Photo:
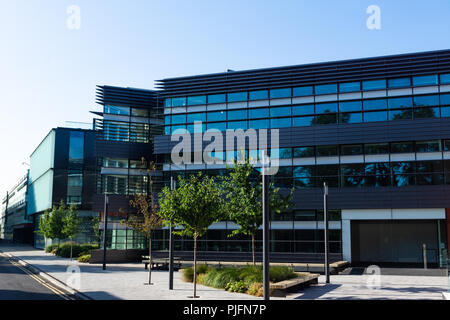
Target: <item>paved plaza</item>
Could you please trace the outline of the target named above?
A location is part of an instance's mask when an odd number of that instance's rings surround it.
[[[89,298],[103,300],[117,299],[136,300],[185,300],[192,295],[192,283],[182,282],[180,272],[174,272],[174,290],[168,290],[168,271],[154,270],[152,274],[153,286],[144,285],[149,275],[141,263],[109,264],[105,272],[100,265],[84,264],[68,259],[58,257],[30,247],[0,245],[0,251],[10,254],[26,262],[52,277],[76,289],[81,293]],[[320,276],[319,283],[298,292],[290,294],[285,298],[272,298],[275,299],[416,299],[427,299],[443,300],[442,292],[448,291],[448,277],[440,275],[435,276],[413,275],[386,275],[382,273],[378,282],[365,273],[353,274],[331,275],[331,284],[325,284],[325,276]],[[198,295],[204,300],[240,300],[245,299],[262,300],[259,298],[244,294],[232,293],[226,291],[198,285]],[[71,272],[78,267],[81,271],[79,279]]]

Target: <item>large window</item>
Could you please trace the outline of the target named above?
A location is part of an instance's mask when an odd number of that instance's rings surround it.
[[[256,91],[253,91],[249,92],[249,100],[257,100],[268,99],[268,91],[266,90],[260,90]]]
[[[313,95],[313,87],[311,86],[307,86],[303,87],[299,87],[293,88],[293,96],[306,96]]]
[[[187,98],[187,105],[197,105],[206,104],[206,96],[192,96]]]
[[[363,81],[363,90],[375,90],[386,89],[386,80],[384,79],[380,79],[382,80],[373,80]]]
[[[271,108],[270,111],[270,115],[271,117],[275,117],[290,116],[291,114],[291,107],[277,107],[275,108]]]
[[[246,101],[247,99],[247,92],[238,92],[236,93],[228,93],[228,102],[235,102]]]
[[[388,82],[388,87],[391,88],[411,87],[411,79],[409,78],[399,78],[395,79],[389,79]]]
[[[349,82],[347,83],[340,83],[339,86],[339,91],[344,93],[345,92],[349,92],[360,91],[361,89],[361,83],[359,82]]]
[[[324,85],[316,85],[315,88],[315,94],[330,94],[337,93],[337,84],[326,84]]]
[[[361,111],[362,109],[362,102],[360,101],[350,101],[346,102],[339,102],[339,111],[342,112]]]
[[[366,110],[376,110],[387,109],[387,100],[385,99],[373,99],[371,100],[364,100],[363,103],[363,109]]]
[[[226,102],[226,95],[224,94],[215,94],[213,95],[208,95],[208,102],[209,104],[218,103],[222,103]]]
[[[104,112],[105,114],[124,115],[129,116],[130,114],[130,107],[114,106],[109,105],[105,105],[104,108]]]
[[[274,89],[270,90],[270,97],[271,99],[282,98],[291,97],[291,88],[284,88],[280,89]]]
[[[69,148],[69,165],[72,164],[82,164],[84,156],[84,132],[80,131],[71,131],[70,133]]]
[[[227,116],[227,115],[226,111],[219,111],[215,112],[208,112],[207,115],[207,121],[225,121]]]
[[[312,104],[308,104],[306,105],[301,105],[293,106],[292,109],[292,113],[294,116],[299,115],[313,115],[314,113],[314,105]]]
[[[247,110],[232,110],[228,111],[228,120],[236,120],[247,119]]]
[[[438,76],[436,75],[427,75],[425,76],[419,76],[413,77],[413,85],[415,86],[434,85],[438,84]]]

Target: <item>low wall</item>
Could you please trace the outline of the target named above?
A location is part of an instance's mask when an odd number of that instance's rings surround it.
[[[251,252],[211,252],[199,251],[197,254],[197,261],[213,261],[224,262],[228,261],[239,262],[249,262],[252,260],[252,256]],[[319,262],[323,262],[324,258],[324,254],[281,253],[270,253],[270,262],[280,262],[297,263],[306,262],[310,263]],[[142,258],[142,255],[148,255],[148,250],[136,249],[131,249],[127,250],[107,250],[107,263],[141,262]],[[103,263],[103,249],[91,250],[91,263]],[[174,256],[179,257],[184,261],[193,261],[193,251],[175,251]],[[168,257],[168,251],[153,251],[153,257],[158,258],[164,258]],[[342,254],[330,254],[330,263],[336,262],[342,260]],[[260,252],[255,253],[256,261],[262,261],[262,253]]]
[[[128,250],[107,250],[106,259],[106,263],[115,263],[136,262],[141,261],[141,255],[148,255],[148,250],[136,249],[130,249]],[[90,263],[103,263],[103,249],[91,250],[91,256]]]

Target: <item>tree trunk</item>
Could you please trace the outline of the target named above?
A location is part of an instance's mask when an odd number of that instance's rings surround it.
[[[72,254],[73,242],[71,238],[71,246],[70,259],[72,262]]]
[[[149,285],[153,284],[151,282],[151,278],[152,262],[152,242],[151,233],[149,236],[149,269],[148,267],[149,271]]]
[[[252,261],[254,266],[256,264],[255,253],[255,235],[256,234],[252,233]]]
[[[194,234],[194,272],[193,276],[194,290],[193,298],[195,298],[197,297],[196,293],[196,289],[197,273],[196,274],[197,266],[197,234]]]

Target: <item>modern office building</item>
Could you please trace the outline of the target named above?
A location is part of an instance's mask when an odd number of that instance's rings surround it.
[[[109,86],[97,86],[97,102],[101,107],[101,111],[93,113],[101,117],[94,120],[94,126],[97,133],[97,139],[95,145],[95,155],[97,159],[98,171],[96,193],[93,197],[94,210],[101,212],[103,221],[104,203],[104,194],[108,193],[109,208],[108,212],[109,220],[108,233],[108,247],[112,249],[129,249],[144,248],[147,242],[142,236],[120,224],[133,209],[129,207],[129,197],[135,194],[147,194],[150,189],[150,175],[152,175],[155,190],[161,189],[162,166],[153,153],[153,145],[154,137],[163,133],[163,127],[162,106],[155,91],[130,88],[121,88]],[[152,163],[157,166],[158,171],[148,171]],[[103,230],[103,222],[99,227]]]
[[[92,225],[94,217],[98,217],[99,213],[92,210],[93,195],[95,191],[97,172],[96,159],[94,155],[94,146],[96,135],[95,131],[82,129],[62,128],[58,127],[51,130],[30,156],[30,167],[28,181],[27,208],[26,212],[29,219],[32,219],[35,232],[39,227],[39,219],[43,212],[59,204],[61,200],[68,204],[76,204],[79,215],[82,220],[81,231],[75,240],[84,243],[96,240]],[[43,248],[45,244],[42,236],[34,232],[34,247]]]
[[[29,170],[17,183],[15,186],[8,191],[2,202],[2,207],[0,225],[1,232],[0,233],[0,238],[13,243],[25,243],[32,244],[33,239],[32,236],[32,219],[27,215],[26,210],[27,203],[26,201],[28,185],[28,178]]]
[[[143,91],[127,88],[99,87],[99,102],[103,108],[103,126],[96,127],[102,139],[97,142],[101,164],[100,186],[95,197],[98,211],[102,210],[104,192],[116,194],[112,199],[111,214],[117,215],[127,196],[136,192],[140,179],[130,159],[137,160],[142,156],[161,162],[164,184],[171,176],[188,175],[201,170],[214,175],[226,174],[225,165],[186,164],[180,166],[171,163],[170,153],[177,142],[171,141],[171,135],[177,128],[194,133],[194,121],[202,121],[201,130],[254,129],[279,129],[279,148],[280,168],[273,180],[283,191],[294,187],[294,208],[289,212],[271,217],[271,247],[273,260],[301,261],[322,259],[324,250],[323,233],[323,182],[329,183],[330,233],[332,259],[342,259],[357,264],[382,264],[411,265],[423,263],[423,248],[425,244],[428,262],[437,265],[441,263],[449,244],[450,209],[450,50],[437,51],[253,70],[237,71],[157,80],[157,91]],[[250,257],[250,241],[247,237],[231,238],[226,236],[238,226],[228,222],[221,222],[211,227],[206,236],[200,240],[199,249],[204,255],[218,254],[222,257]],[[154,131],[138,120],[140,111],[133,115],[134,108],[156,110]],[[155,249],[167,249],[167,231],[161,230],[155,237]],[[192,251],[192,240],[178,238],[175,249],[182,251]],[[164,128],[159,134],[157,110],[163,102]],[[126,235],[121,238],[109,239],[126,249],[129,242]],[[143,138],[133,132],[138,122],[146,133]],[[226,154],[217,154],[219,158],[226,159]]]

